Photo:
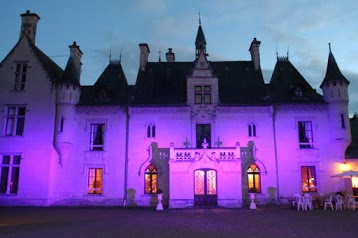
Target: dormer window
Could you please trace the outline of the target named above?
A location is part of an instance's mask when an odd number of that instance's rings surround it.
[[[24,90],[25,88],[26,78],[27,74],[28,64],[26,63],[17,63],[16,66],[15,77],[14,90]]]
[[[204,85],[200,86],[195,86],[195,104],[211,104],[211,86],[207,85]]]

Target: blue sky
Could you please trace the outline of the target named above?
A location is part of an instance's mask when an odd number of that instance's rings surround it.
[[[328,43],[331,43],[333,53],[342,72],[350,82],[350,114],[358,111],[358,3],[354,0],[314,0],[253,0],[249,1],[233,0],[190,0],[186,1],[166,0],[105,0],[101,1],[59,0],[14,0],[2,2],[0,20],[3,31],[0,37],[0,59],[2,60],[18,40],[20,29],[20,15],[28,10],[37,13],[41,19],[38,25],[36,41],[36,45],[64,69],[69,55],[69,46],[75,40],[84,54],[82,59],[83,65],[81,85],[90,85],[94,83],[108,64],[110,50],[113,59],[118,59],[122,50],[122,63],[129,83],[134,85],[139,63],[139,43],[148,43],[151,52],[149,61],[157,61],[160,52],[163,60],[168,48],[173,48],[177,61],[193,61],[195,48],[194,43],[198,25],[198,13],[200,8],[202,25],[206,37],[209,60],[250,60],[249,47],[254,36],[261,41],[260,53],[261,57],[261,64],[266,82],[269,82],[276,60],[276,47],[280,56],[285,56],[289,47],[289,59],[309,83],[321,93],[319,86],[325,75],[328,55]]]

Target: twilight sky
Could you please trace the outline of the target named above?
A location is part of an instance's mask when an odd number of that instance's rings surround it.
[[[14,0],[2,2],[0,20],[3,31],[0,37],[0,60],[2,61],[18,40],[20,29],[20,15],[28,10],[38,14],[40,18],[37,31],[36,45],[64,69],[69,55],[69,46],[75,40],[84,54],[82,59],[83,65],[81,85],[90,85],[94,83],[108,64],[110,50],[113,59],[118,59],[122,50],[122,62],[129,84],[135,84],[139,63],[139,43],[148,43],[151,52],[149,61],[157,61],[161,50],[161,57],[164,61],[167,48],[173,48],[177,61],[193,61],[195,50],[194,44],[198,25],[198,13],[200,8],[202,26],[206,37],[209,60],[250,60],[249,47],[254,36],[261,41],[260,53],[261,66],[267,84],[270,80],[272,71],[276,62],[276,47],[280,56],[285,56],[289,48],[289,59],[308,82],[322,94],[319,86],[325,75],[328,56],[328,43],[331,43],[332,51],[342,72],[350,82],[350,115],[358,111],[358,4],[356,0],[246,0],[115,0],[90,1],[78,0]]]

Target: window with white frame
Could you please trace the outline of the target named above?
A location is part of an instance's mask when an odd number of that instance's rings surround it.
[[[312,122],[310,121],[298,121],[298,129],[299,143],[299,147],[302,148],[313,148],[313,139]]]
[[[27,74],[28,64],[26,63],[16,63],[15,70],[15,77],[14,90],[24,90],[25,88]]]
[[[87,193],[90,194],[98,194],[98,195],[102,194],[103,178],[103,169],[101,168],[89,168],[88,173],[88,180]]]
[[[250,123],[248,126],[248,136],[251,137],[256,137],[256,125],[254,123]]]
[[[158,187],[158,171],[156,167],[152,164],[150,164],[145,170],[145,194],[153,194],[157,193]]]
[[[211,104],[211,86],[207,85],[201,86],[203,85],[198,86],[198,85],[194,87],[195,95],[195,104],[203,104],[201,103],[207,104]]]
[[[26,110],[26,106],[7,106],[6,111],[7,109],[6,116],[5,135],[13,136],[16,135],[23,135],[25,119]]]
[[[152,123],[151,124],[147,124],[147,138],[155,138],[156,136],[156,125]]]
[[[20,167],[21,155],[3,155],[2,157],[0,175],[0,193],[3,194],[17,194],[18,190],[19,178]]]
[[[93,151],[103,151],[104,149],[104,136],[105,124],[91,124],[90,139],[90,150]]]

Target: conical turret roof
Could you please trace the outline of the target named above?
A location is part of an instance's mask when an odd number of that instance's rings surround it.
[[[336,81],[343,81],[347,83],[348,84],[350,83],[344,76],[341,72],[339,68],[332,52],[331,49],[330,44],[329,47],[329,54],[327,66],[326,74],[324,79],[320,86],[321,89],[323,85],[323,84],[327,82]]]

